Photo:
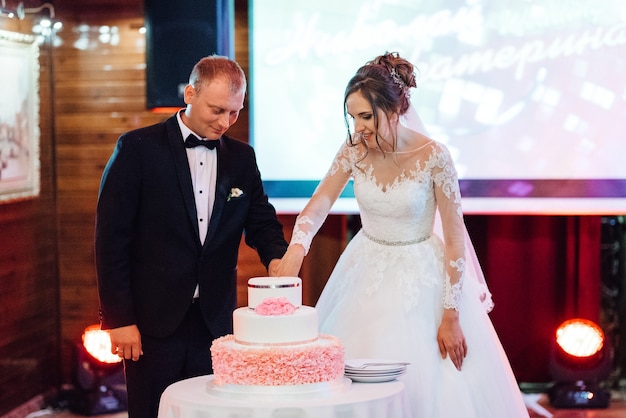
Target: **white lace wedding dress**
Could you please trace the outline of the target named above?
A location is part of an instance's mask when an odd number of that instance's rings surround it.
[[[339,336],[345,345],[346,359],[381,358],[411,362],[401,379],[405,384],[413,418],[503,418],[528,417],[528,413],[508,361],[487,313],[492,308],[491,299],[467,237],[462,217],[457,176],[448,151],[441,143],[430,141],[419,148],[407,153],[385,154],[370,149],[365,157],[363,148],[343,146],[310,202],[297,219],[292,241],[303,245],[307,251],[313,237],[323,222],[331,206],[350,178],[354,179],[354,188],[363,227],[349,243],[330,277],[316,306],[320,317],[320,332]],[[449,358],[441,359],[436,338],[444,307],[458,309],[468,349],[461,371],[456,369]],[[439,212],[442,228],[434,226]]]

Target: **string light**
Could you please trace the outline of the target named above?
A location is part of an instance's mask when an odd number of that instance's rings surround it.
[[[22,20],[29,14],[37,14],[45,10],[49,12],[49,17],[42,17],[32,28],[34,34],[47,38],[54,34],[62,29],[63,25],[61,21],[55,21],[55,11],[54,6],[50,3],[44,3],[37,7],[27,9],[21,1],[14,10],[7,8],[6,4],[6,0],[1,0],[0,16],[5,16],[9,18],[15,18]]]

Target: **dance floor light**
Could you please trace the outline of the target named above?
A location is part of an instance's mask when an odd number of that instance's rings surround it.
[[[598,325],[591,321],[580,318],[575,318],[563,322],[556,330],[550,358],[550,372],[554,380],[554,384],[549,393],[551,404],[558,408],[607,408],[610,400],[610,394],[603,386],[604,381],[609,375],[612,369],[613,352],[603,331]]]
[[[100,330],[99,325],[91,325],[84,330],[81,338],[82,342],[76,345],[76,353],[75,390],[69,405],[73,411],[89,416],[123,411],[127,410],[127,394],[122,361],[118,356],[111,353],[111,344],[109,332]]]
[[[87,352],[95,359],[102,363],[110,364],[117,363],[121,363],[122,359],[117,355],[111,353],[111,341],[108,332],[101,330],[98,325],[92,325],[85,329],[82,336],[83,345]]]

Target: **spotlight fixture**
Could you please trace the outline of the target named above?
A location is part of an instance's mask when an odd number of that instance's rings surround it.
[[[552,343],[549,369],[555,385],[549,391],[550,403],[557,408],[607,408],[610,400],[610,393],[602,387],[602,381],[608,377],[612,369],[613,352],[601,328],[593,322],[585,319],[575,318],[563,322],[557,329]]]
[[[111,353],[111,343],[109,333],[100,329],[99,325],[91,325],[85,329],[82,335],[82,343],[76,345],[77,363],[75,378],[75,390],[69,406],[73,411],[87,416],[123,411],[127,410],[127,395],[122,361],[118,356]]]

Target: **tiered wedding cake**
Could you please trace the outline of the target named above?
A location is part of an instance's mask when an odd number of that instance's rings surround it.
[[[301,279],[296,277],[258,277],[248,280],[248,306],[237,309],[233,314],[233,334],[216,339],[211,348],[215,385],[282,386],[317,384],[327,382],[342,382],[344,371],[344,349],[338,337],[327,335],[318,335],[318,321],[316,308],[302,305]]]

